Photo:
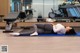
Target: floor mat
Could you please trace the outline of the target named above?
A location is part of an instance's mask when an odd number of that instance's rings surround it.
[[[76,32],[76,34],[71,34],[67,35],[61,34],[55,34],[51,33],[47,34],[42,34],[44,33],[37,35],[40,36],[80,36],[80,28],[78,27],[76,28],[74,28]],[[29,29],[22,29],[24,30],[20,31],[21,35],[19,36],[30,36],[31,33],[34,32],[33,28]]]

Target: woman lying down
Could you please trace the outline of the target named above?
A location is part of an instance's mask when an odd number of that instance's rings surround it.
[[[76,34],[76,33],[72,27],[61,25],[63,24],[57,23],[59,24],[37,24],[33,25],[34,31],[34,32],[29,35],[31,36],[38,35],[40,33],[47,33],[60,34]],[[21,35],[21,33],[9,33],[12,35],[16,35],[17,36]],[[24,34],[24,33],[23,32],[23,34]]]

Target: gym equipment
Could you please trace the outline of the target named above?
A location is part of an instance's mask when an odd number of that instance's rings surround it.
[[[3,20],[7,22],[6,23],[5,31],[3,31],[4,33],[9,32],[14,32],[12,30],[13,22],[17,19],[18,15],[18,13],[9,13],[8,16]]]
[[[54,12],[54,11],[51,7],[52,12],[49,12],[48,17],[52,19],[54,19],[58,22],[66,22],[64,21],[69,22],[70,22],[70,19],[67,18],[67,16],[63,16],[63,13],[58,14]],[[60,9],[59,8],[59,10],[60,10]]]
[[[46,22],[46,19],[43,18],[42,15],[38,15],[37,20],[37,22]]]
[[[70,35],[58,34],[52,34],[54,33],[48,34],[43,34],[33,35],[36,36],[80,36],[80,32],[77,32],[77,34],[73,34],[71,35],[70,33]],[[18,35],[21,36],[30,36],[30,34],[20,34],[22,35]]]
[[[62,13],[63,17],[67,17],[67,18],[72,20],[72,18],[75,22],[76,19],[80,19],[80,13],[79,8],[80,10],[80,5],[76,5],[75,3],[75,5],[69,4],[67,5],[60,5],[59,7],[59,11]]]
[[[48,17],[50,18],[61,17],[63,16],[60,14],[55,13],[53,9],[51,7],[51,11],[53,12],[49,12]]]
[[[25,9],[26,15],[27,17],[25,18],[30,19],[33,17],[33,13],[32,9],[27,9],[26,11]]]
[[[49,12],[48,17],[50,18],[54,18],[55,16],[55,14],[52,8],[51,9],[52,12]]]
[[[21,11],[18,16],[18,18],[19,18],[21,22],[25,22],[26,14],[26,13]]]
[[[26,14],[30,14],[28,15],[33,14],[32,10],[31,9],[27,10],[29,9],[25,10]]]

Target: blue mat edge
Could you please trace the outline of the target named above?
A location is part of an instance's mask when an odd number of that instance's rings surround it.
[[[48,34],[40,34],[37,36],[80,36],[80,32],[76,32],[76,34],[65,34],[67,35],[61,34],[52,34],[54,33]],[[21,34],[23,35],[19,35],[22,36],[30,36],[30,34]]]

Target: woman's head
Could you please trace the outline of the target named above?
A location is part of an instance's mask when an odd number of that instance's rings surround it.
[[[66,27],[66,34],[76,34],[75,30],[71,27]]]

